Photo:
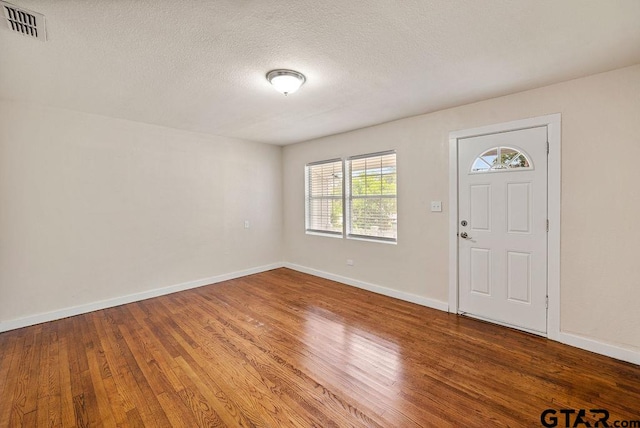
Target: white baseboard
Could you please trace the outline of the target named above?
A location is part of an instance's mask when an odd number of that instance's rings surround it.
[[[380,294],[432,308],[448,312],[449,308],[448,303],[434,299],[430,299],[358,280],[303,266],[285,262],[283,266],[290,269],[327,279],[360,288]],[[558,332],[548,339],[616,359],[640,365],[640,352],[624,348],[588,338],[565,332]]]
[[[560,332],[557,336],[557,340],[562,343],[575,347],[613,358],[635,364],[640,365],[640,351],[636,351],[596,340],[573,334],[564,332]]]
[[[12,330],[33,325],[99,310],[169,294],[233,279],[266,271],[282,267],[283,263],[273,263],[275,264],[266,265],[201,279],[123,296],[90,303],[66,308],[50,312],[33,315],[26,317],[0,322],[0,332]]]
[[[26,317],[0,322],[0,332],[8,331],[41,323],[143,300],[216,283],[283,267],[367,290],[376,293],[447,312],[449,307],[447,302],[427,298],[323,271],[286,262],[266,265],[192,281],[170,286],[86,304],[70,307],[55,311],[33,315]],[[640,365],[640,351],[632,350],[578,335],[561,331],[555,334],[549,339],[575,347],[631,363]]]
[[[358,280],[295,264],[285,262],[284,267],[301,272],[360,288],[379,294],[428,307],[444,311],[448,311],[448,303],[446,302],[427,298],[409,293],[403,292],[385,287]]]

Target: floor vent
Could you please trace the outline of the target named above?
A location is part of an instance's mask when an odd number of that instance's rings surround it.
[[[13,31],[29,37],[35,38],[39,40],[46,41],[45,17],[41,14],[17,7],[11,4],[1,1],[0,4],[1,5],[9,27]]]

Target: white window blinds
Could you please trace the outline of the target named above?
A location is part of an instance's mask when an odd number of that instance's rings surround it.
[[[390,241],[396,242],[397,238],[397,185],[396,152],[388,152],[350,157],[347,161],[348,188],[347,197],[347,236]]]
[[[343,191],[343,162],[338,159],[307,164],[305,169],[306,183],[306,232],[311,232],[333,234],[343,236],[343,202],[344,198]]]

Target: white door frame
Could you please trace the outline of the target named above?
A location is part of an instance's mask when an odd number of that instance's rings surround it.
[[[449,265],[449,312],[458,314],[458,269],[459,265],[458,256],[458,140],[460,139],[535,127],[546,126],[549,146],[547,191],[549,228],[547,244],[547,284],[548,290],[547,337],[554,340],[559,340],[560,324],[560,224],[561,212],[560,208],[561,198],[561,115],[559,113],[549,115],[453,132],[449,134]]]

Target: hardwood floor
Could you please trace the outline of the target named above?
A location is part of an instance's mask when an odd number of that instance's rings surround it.
[[[596,417],[590,409],[604,409],[611,413],[609,420],[640,420],[640,366],[625,363],[516,331],[418,306],[286,269],[277,270],[0,334],[0,426],[53,427],[124,426],[266,426],[336,427],[359,426],[386,427],[434,426],[541,426],[540,413],[546,409],[586,409],[584,420],[594,425]],[[564,425],[566,414],[557,413],[560,427]]]

